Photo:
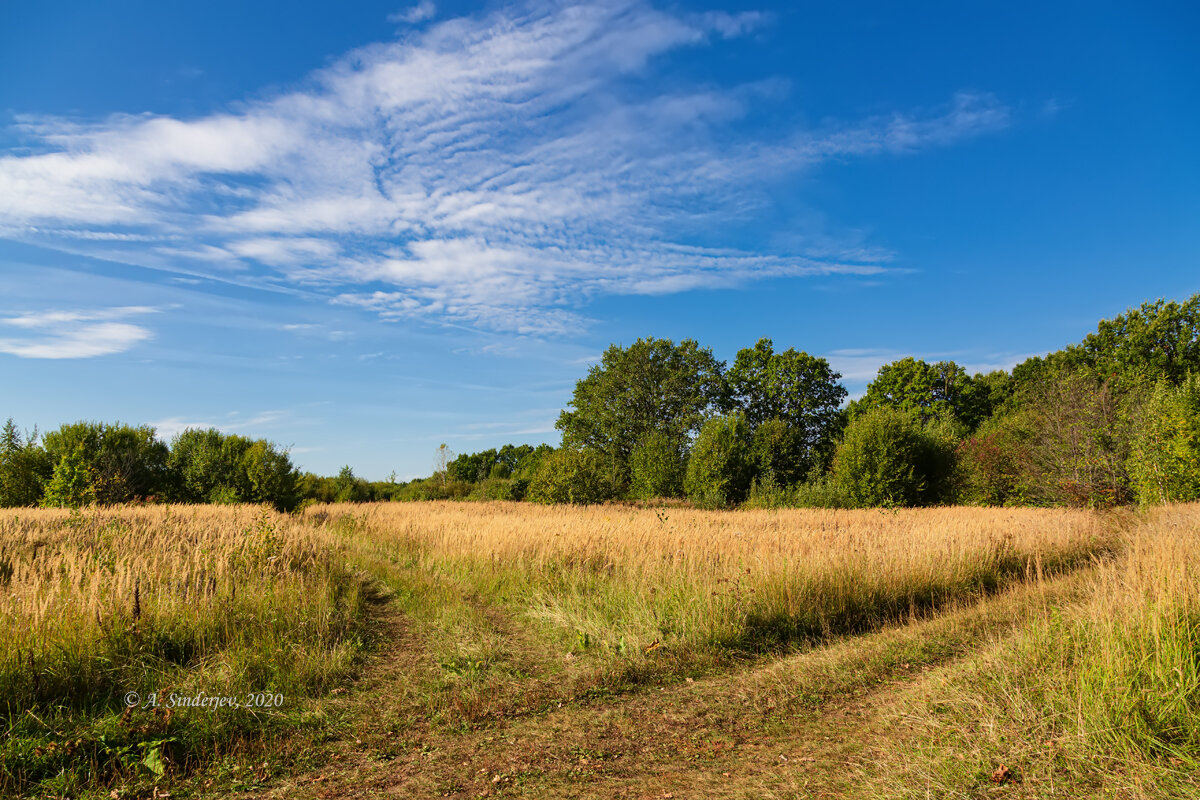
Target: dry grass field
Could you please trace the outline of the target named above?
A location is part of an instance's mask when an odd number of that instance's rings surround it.
[[[674,507],[550,507],[501,503],[396,503],[310,507],[295,517],[251,507],[156,507],[0,513],[0,692],[8,718],[0,752],[0,793],[44,797],[265,796],[764,797],[1195,796],[1200,734],[1200,507],[1182,506],[1139,512],[958,508],[888,511],[779,510],[716,512]],[[200,695],[283,701],[257,708],[148,707],[145,698]]]

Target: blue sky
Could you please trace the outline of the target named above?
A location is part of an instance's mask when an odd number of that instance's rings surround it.
[[[556,442],[553,422],[579,378],[607,344],[649,336],[698,339],[726,361],[762,336],[828,358],[857,395],[881,364],[907,354],[991,370],[1066,345],[1132,304],[1200,292],[1200,55],[1200,12],[1183,3],[472,3],[134,2],[4,3],[0,21],[0,415],[44,429],[81,418],[153,423],[165,437],[190,425],[209,425],[286,444],[301,467],[329,474],[348,462],[367,477],[428,475],[440,441],[461,453],[512,442]]]

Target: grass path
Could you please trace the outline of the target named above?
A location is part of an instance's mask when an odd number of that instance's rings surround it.
[[[327,700],[323,714],[345,721],[321,751],[319,769],[275,782],[252,796],[303,798],[401,797],[823,797],[904,795],[913,785],[891,785],[883,767],[911,734],[904,717],[905,699],[935,692],[941,675],[1046,606],[1069,601],[1081,582],[1077,573],[1050,581],[1023,584],[975,603],[951,607],[937,616],[784,656],[757,660],[710,676],[642,686],[624,692],[597,692],[586,678],[587,668],[561,668],[558,660],[543,653],[505,610],[446,586],[430,587],[474,609],[484,635],[496,637],[489,649],[507,653],[508,663],[498,664],[500,679],[484,678],[482,688],[446,681],[446,665],[435,630],[420,626],[402,612],[403,592],[377,607],[380,634],[387,643],[374,657],[365,677],[349,691]],[[396,575],[393,583],[401,587],[414,576]],[[978,794],[990,796],[985,776]]]

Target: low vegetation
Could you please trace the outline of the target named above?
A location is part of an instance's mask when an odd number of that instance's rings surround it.
[[[511,725],[583,725],[595,708],[682,701],[671,687],[692,681],[758,738],[799,735],[794,724],[879,686],[897,685],[878,699],[864,737],[907,737],[886,786],[866,767],[855,783],[866,796],[969,795],[987,788],[1000,765],[1039,796],[1103,791],[1117,775],[1138,775],[1148,797],[1182,792],[1200,753],[1197,729],[1200,506],[1176,506],[1136,513],[1060,509],[764,510],[732,513],[675,507],[435,503],[312,506],[297,517],[251,506],[12,511],[0,515],[3,622],[13,634],[0,644],[0,687],[8,717],[0,764],[4,792],[58,796],[94,792],[129,797],[167,784],[180,797],[209,780],[227,788],[266,787],[301,769],[300,750],[358,742],[344,758],[380,753],[370,768],[381,770],[413,748],[452,747]],[[124,708],[128,691],[147,697],[280,695],[286,704],[262,709]],[[617,773],[561,774],[543,765],[520,793],[545,796],[584,779],[600,794]],[[373,652],[390,653],[380,664],[395,684],[371,684]],[[775,785],[755,771],[743,794]],[[614,759],[612,769],[635,774],[635,763]]]
[[[233,747],[245,736],[261,737],[286,724],[302,699],[340,684],[352,673],[362,648],[364,586],[319,529],[263,508],[176,506],[80,511],[51,510],[11,512],[0,515],[0,654],[0,704],[7,711],[7,734],[0,744],[0,790],[32,786],[69,795],[79,787],[121,778],[161,772],[166,764],[185,770]],[[284,699],[251,713],[213,713],[205,708],[166,708],[167,694],[238,697],[264,692]],[[157,693],[164,702],[160,708],[141,708]],[[124,699],[131,691],[138,697],[131,710]]]

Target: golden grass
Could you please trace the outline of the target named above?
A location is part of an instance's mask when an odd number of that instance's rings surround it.
[[[863,650],[850,635],[970,606],[975,599],[1021,582],[1096,562],[1087,614],[1036,621],[1020,658],[1035,665],[1010,674],[1003,692],[1034,685],[1030,670],[1078,677],[1087,662],[1106,676],[1026,693],[1030,709],[1055,694],[1053,728],[1069,715],[1088,720],[1086,739],[1128,711],[1107,688],[1088,700],[1082,686],[1118,688],[1132,680],[1159,693],[1159,739],[1176,754],[1192,746],[1177,735],[1193,701],[1172,688],[1196,652],[1179,620],[1196,620],[1196,509],[1166,509],[1142,525],[1128,526],[1129,515],[1074,510],[949,508],[889,511],[804,510],[704,511],[683,508],[547,507],[524,504],[430,502],[315,506],[296,518],[253,507],[178,506],[67,511],[0,510],[0,630],[0,695],[9,713],[10,738],[0,745],[0,789],[35,785],[68,794],[104,775],[148,775],[138,758],[157,746],[177,765],[205,763],[237,736],[255,735],[232,714],[178,714],[169,722],[120,718],[120,693],[176,687],[217,694],[282,689],[303,714],[303,698],[346,678],[358,653],[366,582],[377,578],[394,588],[406,630],[420,646],[398,731],[422,718],[454,725],[495,718],[642,680],[720,669],[748,656],[838,639],[847,645],[826,672],[874,680],[903,663],[954,657],[978,636],[920,626]],[[781,707],[805,703],[818,686],[848,685],[823,678],[762,689]],[[91,767],[62,747],[65,741],[89,753]],[[989,696],[973,682],[962,697]]]
[[[599,645],[627,656],[662,646],[710,646],[755,651],[795,641],[870,629],[888,621],[935,608],[951,599],[983,593],[1040,571],[1055,573],[1112,546],[1111,524],[1098,514],[1076,510],[947,508],[894,511],[801,510],[711,511],[620,507],[543,507],[523,503],[426,503],[314,506],[305,513],[310,520],[354,530],[354,539],[405,558],[414,569],[472,586],[482,595],[502,598],[527,619],[543,621],[586,647]]]
[[[358,582],[321,532],[296,520],[256,507],[177,506],[99,509],[81,512],[21,509],[0,511],[0,631],[0,702],[12,714],[39,708],[51,710],[118,707],[123,691],[151,691],[167,684],[203,679],[203,689],[213,695],[279,687],[302,690],[343,676],[353,656],[353,632],[361,607]]]
[[[1084,576],[1081,600],[1065,607],[1051,606],[1010,639],[984,651],[977,659],[945,676],[927,703],[916,701],[908,719],[918,721],[921,752],[893,770],[911,775],[903,782],[914,796],[970,797],[987,788],[992,771],[1004,764],[1029,796],[1175,797],[1200,795],[1200,530],[1200,503],[1147,509],[1124,533],[1121,551]]]

